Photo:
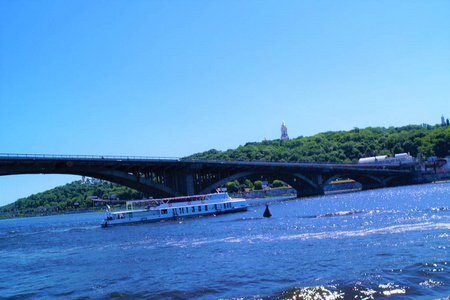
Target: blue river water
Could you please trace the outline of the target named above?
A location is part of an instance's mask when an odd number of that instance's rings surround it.
[[[55,298],[74,299],[450,299],[450,183],[431,184],[374,190],[289,200],[251,200],[249,210],[241,213],[135,225],[101,228],[99,223],[105,217],[105,212],[4,220],[0,222],[0,298],[23,299]],[[267,202],[273,215],[270,219],[262,217]]]

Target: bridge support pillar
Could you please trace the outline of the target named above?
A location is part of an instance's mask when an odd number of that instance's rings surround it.
[[[187,173],[185,177],[186,179],[185,184],[186,182],[186,193],[188,196],[195,195],[194,185],[193,174],[191,173]]]
[[[316,188],[318,189],[308,187],[306,188],[304,187],[300,189],[297,189],[297,196],[298,198],[303,197],[317,196],[324,195],[324,191],[323,188]]]
[[[368,190],[382,188],[386,187],[386,185],[385,184],[377,183],[367,184],[367,183],[362,185],[362,190]]]

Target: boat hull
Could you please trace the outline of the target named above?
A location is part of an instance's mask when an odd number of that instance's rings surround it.
[[[168,202],[158,207],[150,207],[146,209],[129,210],[114,212],[108,212],[107,218],[102,221],[101,226],[106,227],[131,224],[157,222],[157,221],[183,219],[204,216],[216,215],[246,211],[248,207],[245,199],[235,199],[227,198],[228,201],[219,202],[215,201],[197,201],[181,203],[170,203]]]

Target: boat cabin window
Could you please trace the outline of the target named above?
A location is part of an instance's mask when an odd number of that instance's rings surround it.
[[[222,193],[224,194],[213,194],[211,195],[211,199],[226,199],[228,198],[226,193]]]
[[[196,207],[192,206],[192,212],[195,212],[195,208]]]
[[[198,206],[198,211],[201,212],[202,208],[201,210],[201,206]]]
[[[167,209],[162,209],[164,210],[161,210],[162,215],[163,214],[167,214],[168,213]]]
[[[217,210],[217,204],[214,204],[214,209]]]
[[[208,207],[209,206],[205,205],[205,211],[208,211]]]

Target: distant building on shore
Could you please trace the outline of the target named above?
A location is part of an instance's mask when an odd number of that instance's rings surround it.
[[[281,140],[288,140],[289,138],[287,131],[287,128],[284,120],[283,120],[281,128]]]

